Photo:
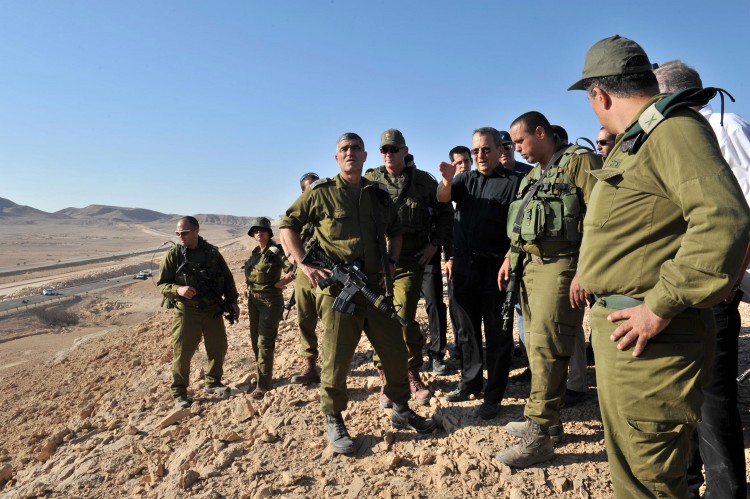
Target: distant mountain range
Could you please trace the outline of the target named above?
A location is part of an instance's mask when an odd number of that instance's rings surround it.
[[[166,222],[175,221],[181,215],[173,214],[167,214],[147,209],[122,207],[102,205],[92,205],[82,208],[68,207],[53,213],[47,212],[31,207],[17,204],[7,199],[0,197],[0,219],[31,219],[40,220],[44,219],[71,220],[98,220],[110,222],[135,223]],[[251,223],[253,217],[243,217],[230,215],[210,214],[196,214],[195,217],[202,223],[247,226]]]

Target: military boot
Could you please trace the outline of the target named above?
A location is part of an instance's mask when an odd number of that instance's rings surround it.
[[[393,402],[384,394],[385,378],[384,372],[382,369],[378,369],[379,377],[380,377],[381,387],[379,399],[379,404],[381,408],[389,408],[393,407]]]
[[[528,436],[533,430],[534,423],[530,419],[526,419],[521,422],[511,422],[504,426],[505,431],[511,435],[521,438]],[[564,441],[565,435],[562,423],[561,421],[559,425],[553,425],[548,427],[548,434],[554,443],[559,443]]]
[[[391,416],[391,422],[393,427],[399,429],[406,429],[415,431],[420,434],[428,434],[433,432],[438,427],[433,419],[421,417],[409,408],[407,404],[394,404]]]
[[[305,367],[301,373],[293,375],[290,379],[291,383],[307,385],[314,383],[320,383],[320,378],[316,366],[316,358],[312,357],[305,357]]]
[[[335,453],[346,454],[354,452],[355,448],[354,443],[348,433],[341,414],[327,415],[326,418],[326,430],[327,436],[332,448]]]
[[[430,391],[425,387],[420,378],[419,372],[418,368],[409,368],[408,373],[408,377],[410,389],[416,401],[419,405],[427,405],[432,395]]]
[[[548,428],[527,419],[528,423],[516,423],[513,430],[522,430],[522,425],[526,424],[525,434],[522,438],[520,443],[502,450],[496,454],[495,459],[509,466],[517,468],[524,468],[542,462],[550,460],[554,457],[554,449],[552,439],[550,438]]]

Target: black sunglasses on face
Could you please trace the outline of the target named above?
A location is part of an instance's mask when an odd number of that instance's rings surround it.
[[[385,147],[381,147],[380,152],[383,154],[389,154],[389,153],[393,154],[398,153],[401,149],[402,148],[393,146],[395,147],[383,146]]]
[[[613,142],[612,140],[596,140],[597,144],[603,146],[607,145]]]

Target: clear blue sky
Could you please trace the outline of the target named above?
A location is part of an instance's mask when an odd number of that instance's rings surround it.
[[[726,108],[750,118],[750,68],[746,46],[750,23],[750,2],[642,2],[368,1],[126,1],[0,0],[0,197],[48,211],[99,204],[146,208],[171,213],[208,213],[279,216],[298,195],[298,176],[311,170],[330,177],[339,171],[333,158],[336,138],[345,130],[362,135],[370,156],[365,167],[380,166],[379,133],[392,126],[402,131],[419,167],[437,176],[437,167],[454,145],[469,144],[473,128],[490,125],[504,130],[521,113],[536,109],[567,129],[571,137],[594,137],[599,126],[583,92],[566,92],[566,88],[579,78],[586,50],[598,40],[617,33],[640,42],[655,63],[678,57],[698,69],[705,84],[725,87],[738,99]]]

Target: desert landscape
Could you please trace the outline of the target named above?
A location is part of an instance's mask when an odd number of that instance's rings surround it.
[[[557,446],[554,460],[523,470],[513,470],[492,459],[498,450],[517,441],[501,429],[508,421],[521,420],[530,382],[511,379],[499,417],[487,422],[474,415],[479,399],[450,405],[440,397],[458,382],[457,363],[450,359],[448,376],[423,375],[435,395],[427,407],[412,406],[421,414],[435,417],[443,428],[427,437],[391,429],[388,411],[378,407],[379,380],[372,364],[372,348],[363,335],[349,377],[350,404],[344,418],[358,448],[354,456],[334,455],[326,442],[317,388],[290,384],[288,379],[301,368],[295,310],[282,322],[277,340],[273,390],[260,402],[249,398],[254,369],[245,302],[239,322],[227,327],[229,344],[224,382],[233,388],[229,399],[203,395],[202,375],[206,357],[201,346],[192,363],[191,390],[195,402],[190,409],[176,410],[169,393],[171,350],[171,311],[162,308],[154,277],[139,281],[132,276],[143,269],[157,272],[161,256],[173,238],[177,215],[132,208],[98,206],[47,213],[0,198],[0,407],[0,497],[17,498],[44,497],[203,497],[207,498],[318,497],[415,497],[604,498],[612,495],[597,402],[594,368],[589,368],[590,395],[583,403],[563,410],[566,439]],[[241,290],[244,286],[241,267],[255,243],[247,236],[248,218],[200,214],[201,235],[221,249]],[[740,341],[740,372],[750,366],[750,306],[742,303],[743,329]],[[750,442],[750,383],[740,386],[740,403],[746,442]],[[426,334],[428,320],[422,307],[417,318]],[[512,376],[522,372],[522,359],[514,358]],[[43,288],[54,288],[60,295],[40,296]]]

